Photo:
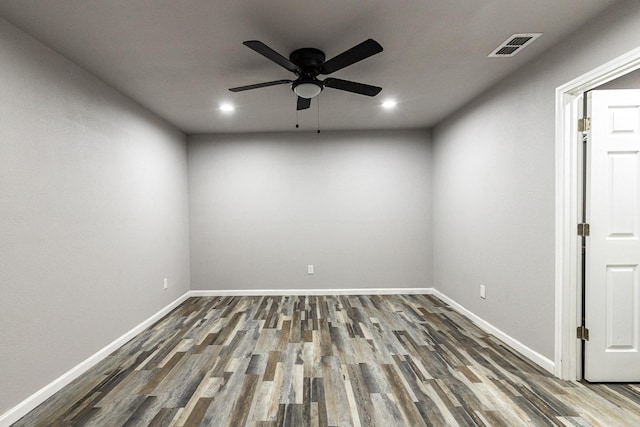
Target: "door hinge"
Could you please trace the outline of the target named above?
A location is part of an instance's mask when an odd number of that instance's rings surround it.
[[[590,234],[590,225],[587,223],[579,223],[577,228],[577,232],[578,236],[588,237]]]
[[[577,339],[588,341],[589,341],[589,330],[584,326],[580,326],[578,327],[577,328]]]
[[[591,119],[589,118],[580,118],[582,119],[578,119],[578,132],[586,132],[590,130],[591,128]]]

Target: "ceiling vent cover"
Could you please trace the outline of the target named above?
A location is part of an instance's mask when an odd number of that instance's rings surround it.
[[[511,36],[491,53],[487,57],[512,57],[543,34],[541,33],[523,33],[519,34],[514,34]]]

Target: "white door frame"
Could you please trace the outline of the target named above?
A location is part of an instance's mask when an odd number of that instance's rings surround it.
[[[640,47],[639,47],[561,86],[556,89],[556,163],[555,210],[556,214],[555,293],[555,375],[566,380],[580,380],[581,363],[576,332],[580,314],[579,294],[580,242],[577,235],[579,192],[580,185],[579,178],[580,166],[578,162],[579,148],[578,144],[579,136],[577,129],[578,109],[577,100],[585,92],[640,68]]]

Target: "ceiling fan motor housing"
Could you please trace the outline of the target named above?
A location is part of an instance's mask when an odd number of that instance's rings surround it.
[[[324,52],[318,49],[312,48],[303,48],[293,51],[290,55],[290,61],[302,69],[298,72],[302,75],[309,75],[318,76],[320,67],[324,64],[326,58]]]

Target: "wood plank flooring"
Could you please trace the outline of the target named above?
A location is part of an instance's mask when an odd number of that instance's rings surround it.
[[[419,295],[399,296],[193,297],[13,425],[18,426],[251,426],[262,427],[289,426],[549,426],[640,426],[640,385],[595,385],[560,381],[516,355],[501,342],[483,332],[435,297]]]

